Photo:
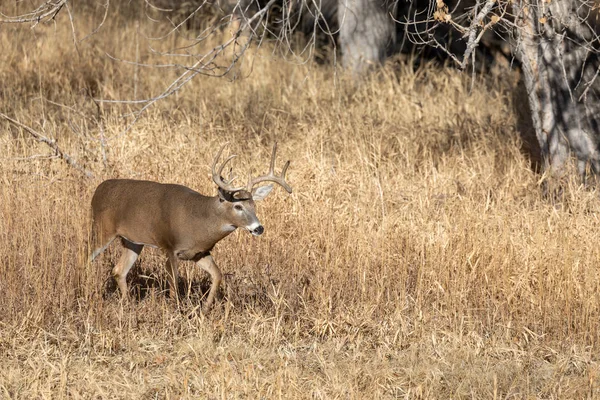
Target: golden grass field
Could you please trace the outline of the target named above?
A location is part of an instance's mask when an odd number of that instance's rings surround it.
[[[265,49],[251,52],[252,74],[238,81],[198,77],[177,94],[154,105],[127,131],[126,106],[95,105],[88,93],[100,98],[134,98],[158,93],[175,73],[139,68],[110,60],[104,53],[125,57],[138,53],[141,60],[151,60],[145,39],[136,37],[136,25],[112,13],[100,33],[75,46],[67,13],[62,12],[53,24],[0,26],[0,112],[52,138],[81,165],[96,175],[87,179],[20,128],[0,120],[0,399],[56,398],[131,399],[229,398],[344,399],[404,398],[409,399],[600,398],[600,283],[598,234],[600,203],[596,192],[569,181],[557,202],[545,197],[518,130],[518,89],[511,77],[479,78],[471,89],[469,76],[429,64],[415,69],[396,59],[358,85],[324,65],[285,63]],[[109,273],[120,255],[116,244],[89,266],[85,266],[89,205],[93,191],[104,178],[125,177],[180,183],[210,195],[216,193],[209,166],[220,144],[228,141],[230,151],[241,154],[235,170],[265,172],[272,142],[279,141],[278,166],[290,158],[289,180],[295,191],[289,196],[280,188],[256,208],[266,233],[258,238],[239,230],[218,244],[213,254],[226,276],[219,303],[206,317],[199,308],[210,280],[190,262],[179,266],[185,298],[180,307],[167,293],[165,258],[159,250],[145,248],[129,279],[133,301],[122,304]],[[75,31],[81,38],[98,19],[75,12]]]

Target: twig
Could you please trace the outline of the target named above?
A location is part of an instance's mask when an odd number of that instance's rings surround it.
[[[92,178],[94,177],[93,173],[82,167],[69,155],[60,149],[55,140],[53,140],[43,135],[29,127],[13,119],[2,113],[0,113],[0,117],[8,121],[14,125],[26,131],[34,137],[38,141],[44,143],[50,147],[55,153],[59,157],[65,161],[69,166],[73,167],[82,173],[88,178]]]
[[[48,21],[54,19],[66,3],[68,0],[60,0],[56,2],[48,1],[41,5],[35,10],[31,12],[17,16],[8,16],[0,13],[0,23],[18,23],[33,22],[33,28],[40,22]]]
[[[478,45],[481,38],[485,32],[493,23],[486,24],[480,32],[481,33],[477,34],[477,29],[480,25],[483,20],[489,13],[492,9],[496,2],[495,0],[488,0],[480,11],[473,20],[469,29],[467,47],[464,53],[463,60],[461,65],[461,69],[465,69],[469,61],[469,57],[474,50]]]

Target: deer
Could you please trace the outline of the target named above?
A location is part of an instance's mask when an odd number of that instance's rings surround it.
[[[226,145],[221,146],[212,163],[212,178],[217,187],[217,196],[205,196],[183,185],[162,183],[144,180],[122,179],[110,179],[103,182],[96,188],[91,203],[91,214],[92,218],[90,238],[91,252],[88,259],[89,264],[110,245],[116,238],[120,238],[123,250],[119,260],[112,270],[112,274],[118,286],[122,299],[128,300],[127,275],[145,246],[162,249],[166,254],[167,278],[171,294],[178,300],[178,261],[192,261],[211,276],[212,283],[203,308],[205,313],[210,310],[223,277],[222,273],[210,253],[217,243],[239,228],[243,228],[255,236],[261,236],[265,230],[256,215],[255,202],[267,198],[274,185],[258,185],[264,182],[272,182],[279,185],[291,194],[293,190],[284,178],[291,161],[286,162],[280,174],[276,175],[274,170],[277,147],[277,142],[273,147],[268,173],[254,178],[249,176],[247,186],[232,186],[235,177],[225,180],[222,176],[223,168],[238,155],[231,155],[218,167],[219,160]]]

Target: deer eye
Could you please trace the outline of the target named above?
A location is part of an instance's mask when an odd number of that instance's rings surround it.
[[[235,206],[234,204],[234,209],[238,211],[242,211],[243,207],[241,205],[237,204]]]

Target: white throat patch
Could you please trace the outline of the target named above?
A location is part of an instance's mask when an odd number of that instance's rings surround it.
[[[237,229],[234,225],[230,225],[224,225],[221,227],[221,231],[224,232],[232,232],[236,230]]]

